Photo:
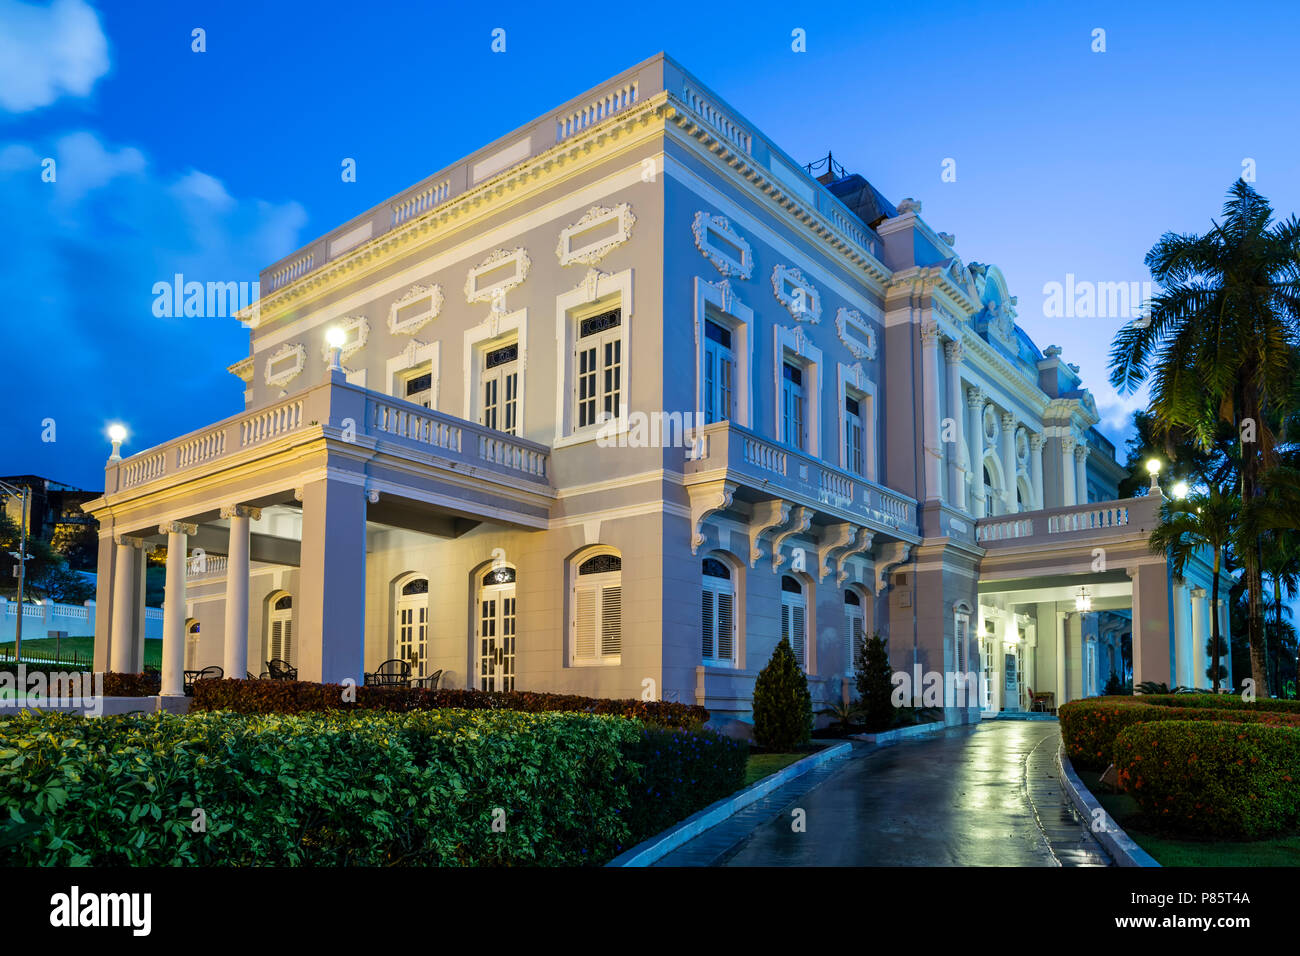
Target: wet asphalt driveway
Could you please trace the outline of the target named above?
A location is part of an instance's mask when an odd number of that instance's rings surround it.
[[[795,866],[1069,866],[1108,865],[1108,858],[1074,813],[1060,787],[1055,758],[1060,739],[1056,721],[995,720],[970,728],[951,728],[933,736],[876,748],[865,748],[827,773],[775,796],[757,820],[704,834],[670,854],[659,865]],[[802,809],[803,832],[796,827]]]

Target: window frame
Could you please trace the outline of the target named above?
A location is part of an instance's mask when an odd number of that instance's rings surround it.
[[[556,297],[556,383],[555,433],[551,447],[556,448],[617,437],[628,432],[633,381],[632,368],[631,331],[634,319],[633,271],[629,269],[609,276],[592,271],[577,287]],[[599,420],[580,429],[576,427],[578,327],[582,320],[613,308],[621,309],[620,339],[621,367],[621,404],[613,421],[602,424]]]
[[[567,663],[568,667],[597,667],[621,665],[623,647],[622,554],[611,547],[594,547],[581,551],[569,561],[569,598]],[[593,607],[596,616],[592,624],[594,631],[593,639],[598,642],[597,653],[591,656],[579,657],[578,646],[580,596],[583,591],[593,591],[595,595]],[[618,652],[606,653],[605,613],[607,608],[606,592],[616,588],[618,595]],[[617,570],[582,574],[581,568],[595,557],[609,556],[617,559],[620,565]]]
[[[774,375],[775,401],[774,436],[776,440],[812,458],[822,457],[821,433],[822,417],[823,359],[821,350],[812,344],[802,326],[791,329],[778,325],[774,329]],[[785,406],[784,367],[787,363],[801,369],[804,400],[804,446],[799,448],[785,441]]]
[[[711,321],[729,331],[732,337],[733,378],[732,417],[727,421],[752,430],[753,388],[753,311],[739,300],[725,279],[713,284],[697,276],[694,280],[694,330],[696,346],[696,421],[706,422],[706,363],[707,347],[706,322]]]
[[[714,554],[708,554],[701,561],[701,663],[707,667],[737,668],[739,659],[739,602],[737,582],[738,571],[731,563]],[[721,619],[721,608],[719,597],[730,597],[731,613],[730,635],[731,639],[731,655],[725,658],[719,654],[721,643],[719,639]],[[710,560],[717,562],[728,571],[729,577],[721,578],[703,573],[703,564]],[[709,646],[715,653],[711,656],[705,652],[705,616],[707,612],[712,631],[712,638]],[[711,603],[706,611],[706,603],[711,596]]]

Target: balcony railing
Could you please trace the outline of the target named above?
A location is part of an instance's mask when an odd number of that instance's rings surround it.
[[[841,520],[852,521],[891,531],[908,540],[918,540],[916,501],[862,477],[846,472],[799,451],[770,441],[732,423],[720,422],[705,427],[691,459],[685,463],[686,481],[711,479],[724,469],[727,478],[791,501],[812,506]]]
[[[549,449],[542,445],[360,387],[336,382],[311,387],[268,407],[254,409],[107,466],[105,479],[108,493],[135,490],[168,483],[274,451],[281,443],[292,442],[315,426],[323,426],[331,436],[357,441],[370,440],[381,450],[402,454],[403,450],[431,453],[448,460],[445,465],[462,473],[487,473],[545,488],[548,483]]]
[[[1101,534],[1149,533],[1158,519],[1159,499],[1145,497],[1034,511],[979,519],[976,524],[975,539],[984,548],[1011,546],[1028,543],[1031,538],[1037,542],[1094,536]]]

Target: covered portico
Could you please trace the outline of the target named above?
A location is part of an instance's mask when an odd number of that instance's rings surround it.
[[[1210,687],[1208,646],[1213,613],[1218,613],[1225,655],[1219,663],[1229,667],[1227,602],[1211,611],[1208,595],[1212,573],[1207,562],[1191,561],[1182,581],[1172,581],[1165,555],[1150,553],[1149,536],[1159,520],[1162,499],[1158,490],[1147,496],[979,520],[976,536],[985,553],[980,565],[979,590],[982,663],[991,689],[984,712],[1014,711],[1028,706],[1028,691],[1052,693],[1052,705],[1103,693],[1109,676],[1174,685]],[[1226,598],[1226,583],[1219,592]]]
[[[143,601],[145,556],[151,548],[166,546],[162,695],[183,693],[187,620],[187,580],[224,562],[223,670],[228,677],[243,677],[249,668],[249,611],[263,595],[249,595],[253,566],[277,566],[294,572],[293,616],[300,678],[317,681],[362,680],[365,667],[367,535],[377,528],[396,528],[444,538],[457,538],[485,521],[514,529],[544,529],[555,494],[548,480],[548,451],[543,446],[346,383],[343,373],[335,370],[324,383],[123,460],[108,461],[104,496],[85,506],[100,522],[95,669],[138,672],[143,662]]]

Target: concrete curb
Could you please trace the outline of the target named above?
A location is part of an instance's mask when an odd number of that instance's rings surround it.
[[[852,735],[852,739],[878,744],[885,744],[912,737],[924,735],[941,731],[950,726],[966,726],[964,725],[948,725],[941,721],[935,721],[873,734],[866,734]]]
[[[1100,810],[1106,823],[1106,828],[1100,831],[1093,830],[1093,834],[1111,855],[1117,865],[1123,867],[1162,867],[1157,861],[1130,838],[1114,821],[1078,777],[1064,752],[1063,742],[1057,752],[1057,763],[1061,773],[1061,780],[1071,801],[1089,824],[1096,819],[1095,811]]]
[[[831,760],[848,756],[852,749],[851,743],[843,742],[825,748],[786,767],[743,790],[724,798],[697,812],[676,825],[656,835],[607,862],[607,867],[644,867],[652,864],[690,840],[724,821],[778,788]]]

